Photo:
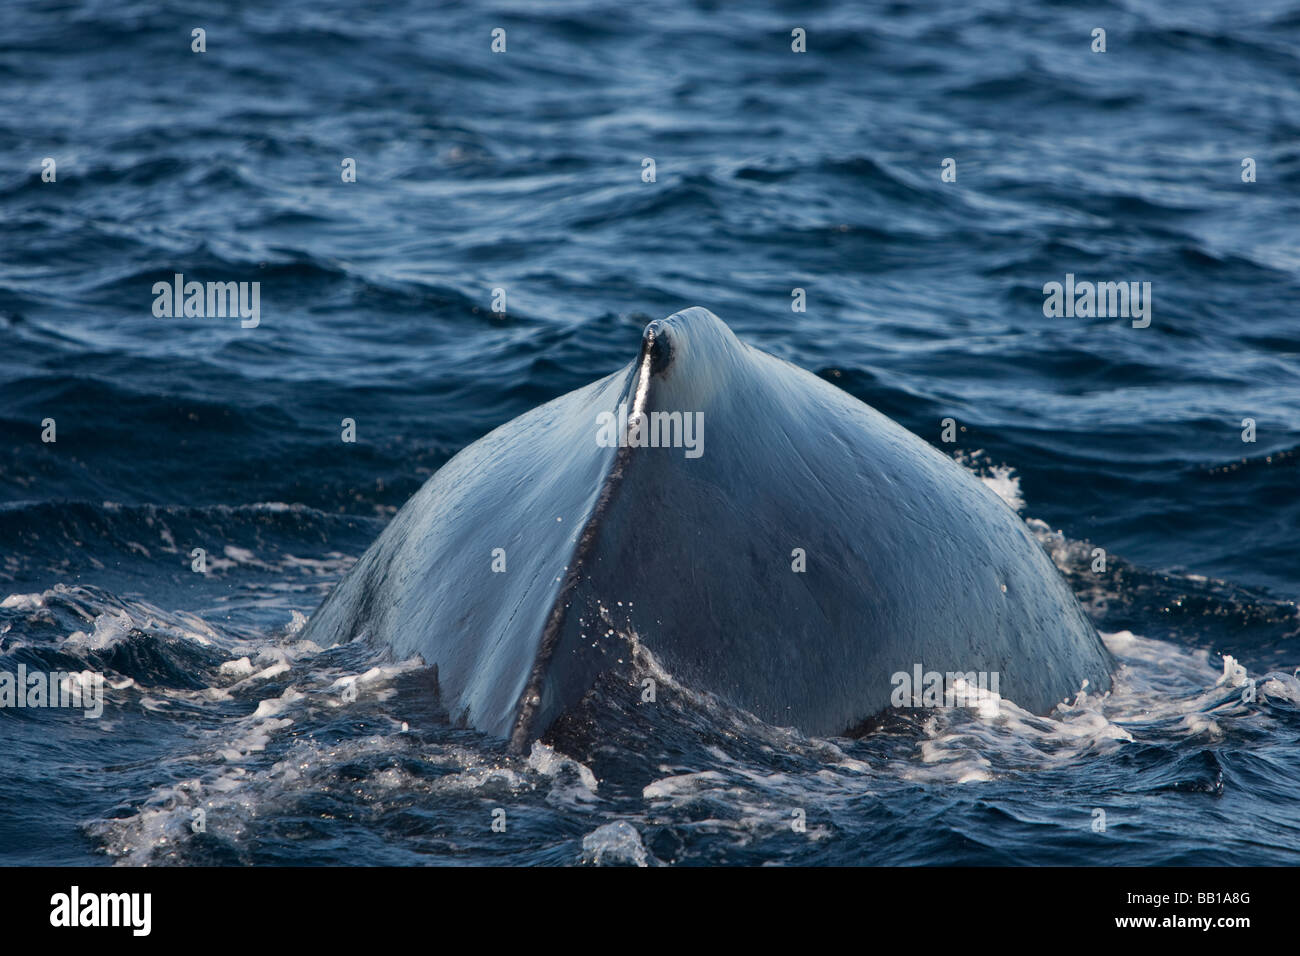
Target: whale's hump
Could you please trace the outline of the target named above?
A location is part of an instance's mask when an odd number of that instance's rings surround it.
[[[453,717],[522,749],[583,697],[601,672],[628,655],[624,638],[606,623],[611,608],[680,682],[706,689],[770,722],[821,735],[841,734],[897,703],[895,674],[990,674],[1002,696],[1041,714],[1082,688],[1107,690],[1113,662],[1053,564],[1016,514],[978,480],[913,434],[811,373],[744,344],[710,311],[693,307],[646,326],[637,358],[623,369],[508,422],[460,452],[417,492],[313,615],[303,635],[323,645],[365,636],[436,668],[442,703]]]

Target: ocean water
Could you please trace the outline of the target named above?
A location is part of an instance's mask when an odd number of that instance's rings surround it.
[[[1300,315],[1300,4],[1289,2],[911,3],[413,3],[15,3],[0,12],[0,669],[104,673],[104,714],[0,708],[0,863],[168,864],[1293,864],[1300,861]],[[763,723],[689,686],[647,715],[606,685],[524,758],[438,713],[421,668],[362,645],[323,650],[297,639],[305,618],[419,484],[458,450],[498,424],[627,363],[647,322],[692,304],[710,308],[748,342],[814,371],[960,459],[1020,511],[1068,579],[1120,663],[1115,689],[1035,718],[1007,701],[995,720],[972,710],[900,716],[864,739],[819,739]],[[234,317],[155,317],[153,284],[186,280],[261,283],[257,326]],[[1045,315],[1043,285],[1077,280],[1151,282],[1150,319]],[[676,684],[644,651],[638,666]],[[941,442],[943,418],[958,424],[957,442]]]

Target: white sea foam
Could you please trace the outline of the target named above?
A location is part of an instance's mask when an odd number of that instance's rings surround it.
[[[961,451],[955,454],[954,459],[957,463],[969,471],[993,491],[1010,507],[1018,513],[1024,511],[1025,503],[1021,493],[1019,478],[1014,467],[1004,464],[991,464],[983,448],[968,452]]]
[[[615,821],[601,826],[584,836],[582,841],[583,861],[598,866],[612,864],[629,864],[641,867],[648,866],[648,855],[637,829],[626,821]]]

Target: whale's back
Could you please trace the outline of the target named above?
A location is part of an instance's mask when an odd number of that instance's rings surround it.
[[[628,655],[619,631],[630,628],[679,681],[708,690],[770,722],[822,735],[842,733],[889,707],[896,672],[996,673],[1000,693],[1033,712],[1043,713],[1087,683],[1093,691],[1109,688],[1110,657],[1059,574],[1017,515],[968,472],[895,423],[816,376],[743,344],[708,310],[690,309],[649,326],[638,359],[620,371],[511,421],[458,454],[412,498],[311,619],[305,636],[324,644],[367,635],[436,667],[443,704],[454,716],[523,747],[582,697],[600,672]],[[600,425],[630,417],[633,442],[637,412],[654,435],[692,439],[669,447],[610,447]],[[505,572],[493,569],[496,548],[504,549]]]

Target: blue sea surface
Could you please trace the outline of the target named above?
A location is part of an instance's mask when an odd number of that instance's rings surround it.
[[[1300,854],[1300,12],[1297,0],[1056,3],[607,3],[9,2],[0,14],[0,670],[95,670],[106,677],[104,714],[0,708],[0,864],[1297,864]],[[819,739],[767,724],[686,686],[648,717],[601,685],[587,703],[603,734],[558,733],[514,757],[500,740],[453,726],[429,699],[422,670],[362,644],[322,650],[297,638],[304,620],[404,501],[448,458],[495,426],[630,362],[646,323],[693,304],[710,308],[746,341],[819,374],[955,457],[1001,493],[1039,535],[1121,664],[1114,691],[1035,718],[1008,702],[996,721],[964,710],[902,716],[862,739]],[[1151,321],[1044,314],[1045,283],[1150,282]],[[155,316],[154,283],[259,282],[260,318]]]

